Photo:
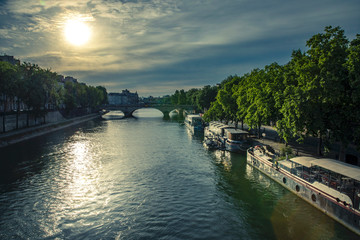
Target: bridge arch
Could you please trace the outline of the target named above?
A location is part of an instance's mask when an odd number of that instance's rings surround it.
[[[136,109],[130,113],[131,116],[136,118],[139,117],[165,117],[165,113],[164,113],[158,109],[150,107],[142,107],[144,108],[140,108]]]
[[[137,110],[145,108],[153,108],[158,110],[162,112],[164,116],[164,118],[169,118],[169,113],[174,110],[175,110],[180,114],[185,111],[186,112],[193,112],[195,108],[194,106],[188,105],[181,105],[161,104],[134,104],[130,105],[109,105],[104,109],[109,110],[119,110],[123,112],[124,114],[124,118],[133,117],[133,113]]]

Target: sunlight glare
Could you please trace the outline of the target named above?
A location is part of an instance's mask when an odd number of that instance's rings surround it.
[[[84,22],[80,20],[68,20],[65,25],[65,36],[68,42],[74,45],[79,46],[84,44],[89,41],[91,35],[91,31],[88,25]]]

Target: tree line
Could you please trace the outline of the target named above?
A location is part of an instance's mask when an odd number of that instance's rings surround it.
[[[171,104],[176,105],[189,105],[196,106],[199,111],[202,111],[210,108],[211,103],[214,101],[217,94],[218,88],[217,86],[213,86],[207,85],[200,89],[194,88],[191,89],[187,91],[183,90],[176,90],[174,94],[169,97]]]
[[[262,69],[254,69],[249,73],[239,76],[230,76],[218,86],[216,95],[204,117],[206,121],[216,120],[233,121],[236,125],[245,123],[251,127],[260,129],[261,125],[275,124],[279,136],[287,143],[292,139],[302,142],[306,136],[313,136],[319,138],[318,154],[322,156],[322,147],[323,143],[340,142],[340,157],[343,158],[345,149],[350,142],[360,145],[360,40],[359,34],[350,42],[346,37],[343,30],[339,27],[327,26],[323,32],[312,36],[306,43],[307,49],[304,53],[300,50],[293,51],[289,62],[283,65],[275,63],[266,66]],[[179,91],[177,99],[182,99],[181,95],[188,95]]]
[[[44,69],[35,64],[27,63],[26,62],[19,65],[13,65],[7,62],[0,62],[0,95],[3,107],[3,132],[5,132],[5,121],[6,113],[11,109],[7,109],[7,105],[9,101],[15,102],[17,106],[16,109],[16,128],[18,128],[18,119],[20,111],[20,105],[24,103],[27,114],[27,124],[29,127],[29,114],[33,114],[35,117],[44,117],[48,111],[53,110],[62,109],[68,113],[78,108],[95,108],[100,105],[107,103],[107,92],[105,88],[101,86],[94,87],[81,83],[68,81],[62,86],[59,80],[64,77],[48,69]]]

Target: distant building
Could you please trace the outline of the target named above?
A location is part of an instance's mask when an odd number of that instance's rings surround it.
[[[14,65],[20,65],[20,60],[14,58],[14,56],[3,55],[5,56],[0,56],[0,61],[12,63],[10,64]]]
[[[161,96],[157,97],[150,96],[148,97],[144,97],[140,100],[145,104],[171,104],[170,95],[167,95],[160,97]]]
[[[147,104],[153,103],[154,99],[154,97],[152,96],[148,96],[150,97],[144,97],[140,100],[144,103]]]
[[[108,96],[108,101],[110,105],[121,105],[134,104],[138,104],[139,102],[139,98],[137,92],[133,93],[126,89],[127,90],[122,90],[122,93],[109,93]]]
[[[56,76],[58,77],[57,81],[60,82],[64,82],[64,77],[65,76],[61,75]]]

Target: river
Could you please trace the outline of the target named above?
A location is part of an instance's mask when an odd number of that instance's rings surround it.
[[[245,163],[245,154],[234,154],[218,151],[208,151],[203,148],[201,136],[192,136],[184,126],[175,121],[166,121],[154,110],[143,110],[137,113],[138,119],[97,120],[56,132],[5,148],[0,149],[1,164],[0,189],[0,239],[258,239],[355,239],[359,237]]]

